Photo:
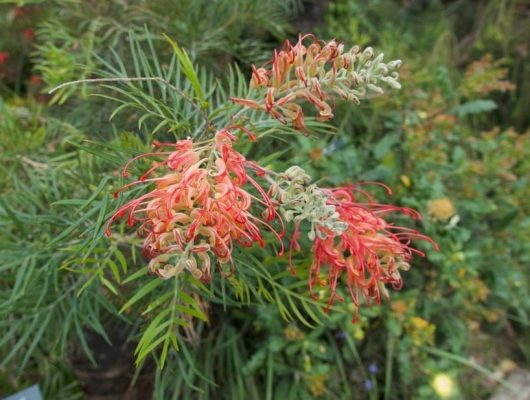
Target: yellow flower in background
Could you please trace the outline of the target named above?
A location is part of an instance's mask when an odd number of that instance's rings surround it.
[[[418,317],[412,317],[410,320],[412,326],[417,329],[420,330],[428,330],[426,329],[430,326],[429,322],[422,318]]]
[[[444,399],[452,397],[456,392],[456,386],[454,381],[448,374],[442,373],[437,373],[434,377],[431,383],[432,387],[439,397]]]
[[[434,335],[436,326],[430,323],[426,320],[422,318],[415,316],[411,316],[406,323],[406,329],[411,338],[414,345],[417,346],[421,346],[425,344],[434,344]]]
[[[485,301],[488,297],[490,293],[490,288],[479,278],[474,277],[467,280],[466,286],[470,293],[471,297],[474,302],[481,301]]]
[[[400,178],[401,181],[404,186],[408,188],[412,185],[412,182],[410,177],[406,175],[401,175]]]
[[[391,307],[392,311],[399,317],[403,317],[406,314],[410,307],[410,305],[406,302],[402,300],[397,300],[392,302]]]
[[[452,201],[446,197],[442,197],[444,198],[439,198],[428,202],[428,213],[431,218],[435,220],[444,221],[449,220],[452,216],[456,214],[456,210]]]
[[[354,338],[358,341],[362,341],[365,337],[365,332],[363,328],[363,327],[356,325],[354,331]]]
[[[307,379],[308,383],[310,392],[315,397],[319,397],[323,395],[326,391],[326,385],[325,387],[326,382],[328,379],[328,375],[326,374],[317,374],[309,376]]]
[[[304,339],[305,336],[303,332],[297,327],[293,325],[290,325],[284,329],[284,336],[287,340],[292,341],[296,341]]]
[[[497,369],[497,371],[501,372],[502,375],[505,376],[511,373],[518,368],[518,366],[515,362],[510,359],[503,359],[499,365]]]

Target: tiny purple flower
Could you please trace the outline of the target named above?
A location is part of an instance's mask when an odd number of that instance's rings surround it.
[[[379,369],[376,363],[374,362],[372,362],[368,367],[368,371],[372,374],[376,374],[379,370]]]
[[[367,380],[364,382],[364,386],[367,391],[369,391],[373,388],[373,384],[371,380]]]
[[[340,331],[338,332],[337,332],[335,336],[336,336],[337,339],[341,340],[345,340],[347,335],[345,331]]]

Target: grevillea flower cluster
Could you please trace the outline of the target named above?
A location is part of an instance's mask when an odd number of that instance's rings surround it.
[[[304,115],[300,102],[307,101],[317,109],[317,120],[326,121],[333,117],[330,101],[335,94],[358,105],[363,97],[384,93],[381,84],[385,83],[392,88],[400,88],[397,70],[401,65],[400,60],[383,63],[383,53],[374,58],[373,48],[369,47],[362,51],[357,45],[346,51],[344,45],[333,40],[327,43],[321,43],[312,35],[301,36],[294,45],[287,41],[280,52],[275,51],[271,62],[259,68],[254,65],[250,87],[264,93],[264,99],[231,98],[233,102],[255,109],[262,109],[283,123],[290,121],[295,129],[305,128]]]
[[[391,213],[400,212],[416,218],[421,217],[414,210],[375,203],[371,201],[359,203],[351,188],[339,188],[337,189],[324,189],[329,195],[328,204],[334,206],[342,222],[348,226],[339,236],[324,227],[319,227],[321,234],[315,239],[312,249],[314,257],[311,267],[309,285],[312,290],[316,283],[321,283],[321,267],[327,267],[327,277],[322,284],[330,288],[328,307],[332,305],[335,299],[343,300],[336,290],[337,286],[343,276],[351,298],[358,309],[360,293],[367,299],[380,303],[382,294],[387,295],[385,284],[389,284],[395,289],[401,288],[402,284],[400,270],[408,270],[413,253],[423,255],[422,252],[410,246],[411,239],[430,239],[411,229],[390,224],[383,218]]]
[[[247,162],[244,156],[233,149],[234,136],[228,129],[217,131],[212,141],[193,143],[190,139],[180,140],[175,143],[156,143],[156,147],[171,147],[170,151],[159,151],[139,156],[134,159],[146,157],[166,157],[163,161],[158,161],[137,180],[120,189],[116,194],[135,185],[154,182],[154,189],[122,206],[112,217],[106,235],[110,235],[110,225],[116,218],[127,216],[129,226],[139,223],[138,234],[144,238],[144,255],[150,259],[149,270],[163,278],[170,278],[187,269],[192,275],[205,281],[209,280],[212,263],[211,255],[220,263],[230,262],[234,244],[249,248],[256,243],[260,246],[265,246],[261,231],[266,226],[280,238],[282,233],[277,233],[269,224],[277,215],[274,205],[266,192],[248,172],[263,173],[256,164]],[[251,213],[251,205],[258,203],[262,210],[260,218]],[[244,187],[248,184],[254,188],[258,195],[250,194]],[[129,162],[123,170],[124,177],[128,175]]]
[[[178,276],[183,270],[204,281],[210,281],[212,268],[229,263],[237,273],[233,258],[234,247],[266,246],[266,238],[273,237],[283,254],[284,239],[289,245],[289,262],[294,274],[296,269],[293,257],[307,241],[301,238],[305,230],[310,244],[312,261],[309,270],[309,290],[316,298],[321,291],[328,293],[328,309],[336,300],[343,301],[343,283],[357,310],[362,296],[369,301],[380,302],[388,284],[397,289],[402,286],[400,271],[409,269],[413,254],[424,254],[411,246],[412,239],[431,240],[414,230],[389,223],[385,218],[391,213],[401,213],[417,219],[421,216],[411,209],[379,204],[360,186],[323,188],[311,183],[311,178],[300,166],[292,166],[282,173],[271,171],[246,158],[233,147],[238,133],[246,133],[252,141],[257,138],[245,126],[237,125],[218,129],[213,138],[200,141],[179,140],[174,143],[155,143],[156,151],[136,157],[125,166],[123,173],[127,177],[130,163],[141,158],[153,158],[153,165],[136,180],[121,188],[116,194],[140,185],[150,185],[152,189],[119,208],[108,223],[107,234],[111,235],[110,226],[116,219],[126,217],[130,226],[137,226],[137,232],[144,240],[144,254],[149,260],[149,271],[165,279]],[[399,60],[384,64],[382,54],[374,58],[371,47],[361,51],[357,46],[345,52],[343,45],[335,41],[321,43],[312,36],[303,36],[294,46],[287,42],[282,51],[275,53],[270,67],[254,68],[251,81],[252,92],[265,90],[265,98],[239,98],[230,100],[249,109],[262,109],[283,123],[290,119],[295,129],[305,128],[301,101],[307,101],[317,107],[319,120],[329,120],[333,115],[330,100],[333,94],[355,102],[366,96],[368,91],[379,94],[381,81],[395,88],[399,87],[396,70],[400,64]],[[290,229],[284,229],[284,224],[291,224]],[[287,230],[292,236],[285,237]]]
[[[403,286],[399,270],[408,270],[413,253],[424,254],[410,245],[412,239],[428,240],[432,243],[431,239],[411,229],[390,224],[383,218],[392,213],[401,213],[420,220],[420,214],[411,209],[388,205],[378,204],[370,194],[358,187],[322,188],[310,184],[310,178],[301,167],[296,166],[288,169],[272,186],[272,192],[279,201],[280,211],[286,220],[295,222],[294,234],[291,240],[291,250],[300,250],[300,224],[304,221],[311,223],[307,236],[312,242],[312,260],[309,277],[309,288],[314,297],[318,297],[314,292],[315,285],[329,289],[328,308],[332,306],[336,299],[343,301],[342,296],[337,293],[337,287],[343,277],[350,296],[357,310],[359,306],[359,293],[367,300],[381,301],[381,295],[388,295],[384,284],[389,284],[397,290]],[[365,199],[361,202],[356,198],[360,196]],[[387,189],[391,193],[386,186],[379,184]]]

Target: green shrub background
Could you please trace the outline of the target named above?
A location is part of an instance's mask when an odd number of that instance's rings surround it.
[[[414,260],[411,270],[404,274],[405,287],[383,304],[361,308],[359,322],[351,324],[352,309],[339,305],[315,327],[306,327],[307,314],[319,308],[308,295],[304,279],[292,279],[286,272],[286,263],[269,252],[254,252],[260,264],[249,268],[249,278],[228,279],[208,306],[211,324],[198,323],[177,352],[170,351],[166,368],[154,371],[155,399],[334,398],[432,399],[442,396],[433,383],[443,373],[454,382],[449,399],[487,398],[514,367],[528,367],[530,360],[530,181],[530,59],[530,7],[525,1],[331,1],[325,5],[293,0],[72,1],[60,0],[0,5],[0,51],[10,55],[0,66],[0,396],[39,382],[46,399],[82,398],[68,359],[73,347],[87,348],[86,329],[103,333],[120,318],[132,341],[141,330],[141,308],[118,313],[137,287],[125,281],[128,272],[141,270],[145,264],[130,246],[104,239],[101,227],[114,208],[111,192],[123,183],[117,171],[131,155],[148,149],[152,139],[184,138],[194,121],[182,106],[177,118],[162,109],[164,125],[159,126],[148,96],[154,89],[145,83],[130,104],[109,120],[117,106],[112,89],[82,83],[48,95],[46,91],[66,81],[118,74],[166,67],[173,51],[160,34],[175,38],[199,66],[203,87],[219,86],[229,94],[242,71],[247,81],[250,63],[262,64],[285,38],[295,38],[299,29],[307,26],[322,39],[336,38],[350,45],[372,46],[392,59],[402,59],[401,90],[359,105],[337,104],[334,132],[318,130],[310,137],[295,134],[253,150],[252,158],[279,166],[299,164],[321,182],[338,185],[348,182],[381,181],[393,189],[393,196],[383,201],[418,209],[425,218],[416,227],[440,244],[438,253],[425,245],[426,258]]]

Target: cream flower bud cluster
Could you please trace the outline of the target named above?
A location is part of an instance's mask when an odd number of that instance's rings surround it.
[[[311,180],[310,176],[299,166],[292,166],[277,178],[271,189],[272,195],[281,203],[280,210],[286,222],[294,221],[299,222],[305,220],[311,223],[311,227],[308,233],[309,240],[314,240],[316,236],[320,236],[325,235],[323,230],[316,228],[323,227],[330,231],[336,236],[347,230],[347,224],[341,221],[338,213],[333,205],[328,204],[328,195],[317,186],[313,184],[309,184]]]
[[[305,113],[300,104],[307,101],[317,109],[316,120],[325,121],[333,119],[332,98],[337,95],[358,105],[361,99],[383,93],[383,83],[395,89],[400,89],[398,70],[401,64],[400,60],[383,62],[384,54],[375,55],[372,48],[368,47],[362,51],[359,46],[355,46],[346,51],[343,44],[333,39],[326,43],[318,40],[312,35],[304,35],[294,45],[287,41],[281,51],[275,51],[272,60],[260,68],[254,66],[250,86],[258,92],[260,98],[229,98],[233,102],[250,108],[263,110],[282,123],[291,122],[294,129],[305,130]]]
[[[358,104],[360,103],[360,99],[367,97],[371,92],[374,94],[380,94],[384,93],[382,83],[386,84],[392,88],[397,89],[401,88],[399,81],[399,75],[397,71],[402,64],[401,60],[395,60],[388,62],[384,62],[384,55],[382,52],[374,58],[374,52],[372,48],[368,46],[361,54],[359,46],[354,46],[347,52],[337,58],[338,62],[337,69],[328,71],[321,79],[323,87],[330,87],[343,98]],[[342,53],[342,44],[338,46],[338,54]]]

